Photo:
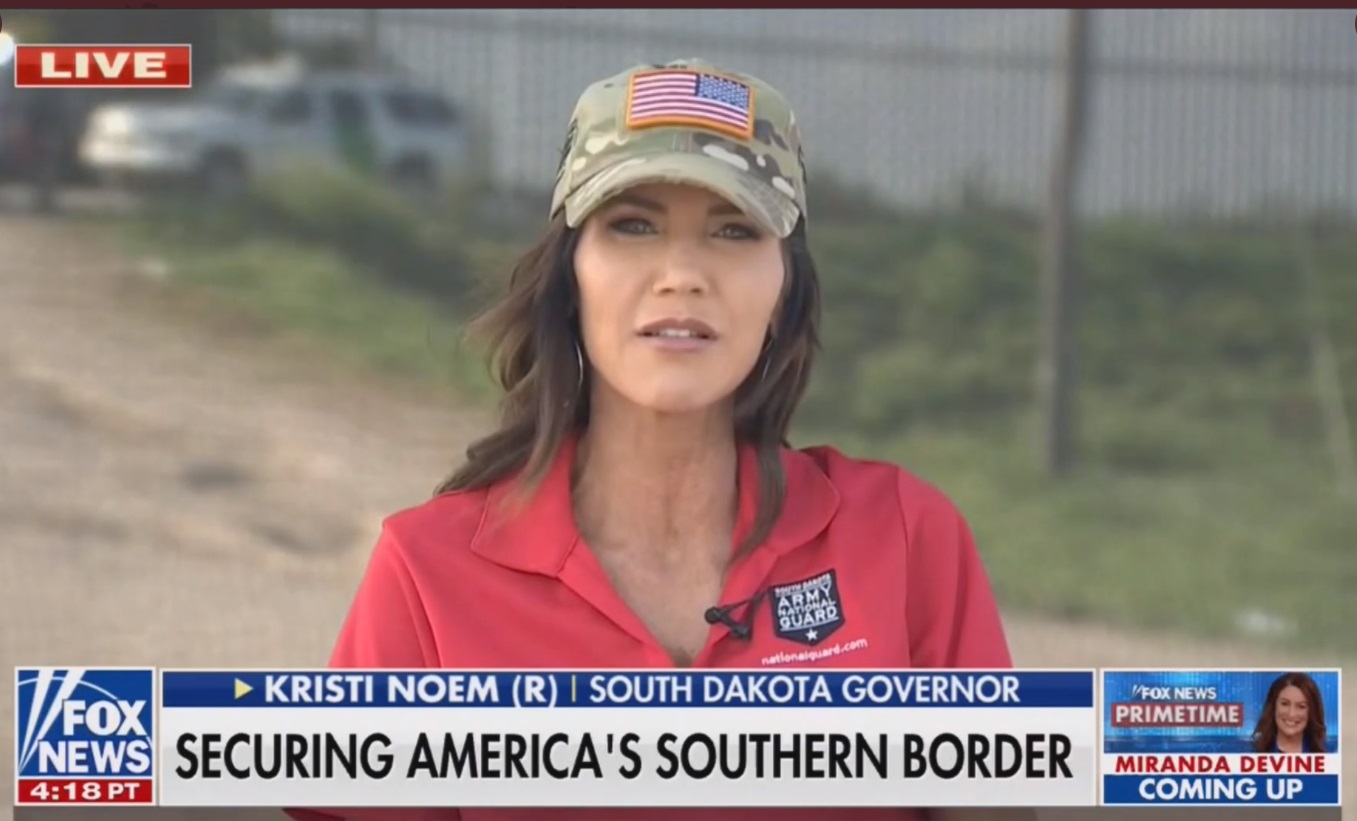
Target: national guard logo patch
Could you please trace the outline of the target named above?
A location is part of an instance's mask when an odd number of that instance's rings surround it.
[[[809,646],[818,645],[844,625],[844,616],[837,585],[836,571],[831,569],[822,574],[800,581],[771,588],[771,609],[775,632],[778,637]]]

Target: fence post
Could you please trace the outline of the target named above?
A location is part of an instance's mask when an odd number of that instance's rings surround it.
[[[380,26],[379,9],[372,8],[365,10],[361,40],[361,58],[365,69],[376,70],[381,66],[380,47]]]
[[[1351,423],[1347,411],[1338,353],[1329,328],[1327,304],[1314,246],[1315,242],[1301,217],[1294,230],[1298,264],[1302,276],[1310,345],[1311,365],[1315,396],[1323,417],[1328,448],[1333,465],[1337,494],[1344,500],[1357,502],[1357,453],[1354,449]]]
[[[1052,477],[1065,473],[1074,462],[1076,381],[1075,377],[1077,290],[1076,251],[1077,240],[1075,203],[1085,132],[1089,56],[1088,37],[1089,9],[1072,9],[1068,13],[1060,129],[1054,157],[1044,224],[1043,258],[1040,287],[1040,341],[1036,393],[1040,432],[1040,456],[1043,470]]]

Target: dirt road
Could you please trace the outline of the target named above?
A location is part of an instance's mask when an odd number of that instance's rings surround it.
[[[143,267],[67,226],[10,216],[0,218],[0,668],[19,664],[300,665],[323,662],[383,514],[423,499],[459,452],[476,420],[402,389],[365,382],[315,363],[287,342],[259,338],[258,329],[220,316],[212,307],[164,298]],[[1026,666],[1112,666],[1142,664],[1286,664],[1287,659],[1236,646],[1012,617],[1011,628],[1019,662]],[[0,772],[13,773],[13,745],[0,743]],[[1357,787],[1357,757],[1349,757],[1345,786]],[[4,710],[0,738],[12,738],[12,714]],[[1344,711],[1355,709],[1350,687]]]

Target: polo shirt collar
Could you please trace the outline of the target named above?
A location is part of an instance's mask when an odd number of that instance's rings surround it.
[[[572,551],[582,542],[572,509],[571,476],[579,442],[578,436],[571,436],[563,444],[535,493],[525,500],[517,499],[518,479],[505,480],[490,488],[486,511],[470,549],[478,555],[490,561],[515,570],[551,576],[559,575]],[[828,526],[839,505],[839,492],[814,459],[806,453],[783,447],[780,454],[786,479],[786,499],[781,517],[761,548],[779,555],[812,541]],[[735,544],[740,545],[752,526],[758,500],[759,479],[756,449],[749,445],[740,445],[738,462],[740,495]]]

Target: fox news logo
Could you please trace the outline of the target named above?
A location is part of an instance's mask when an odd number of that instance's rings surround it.
[[[1159,686],[1136,683],[1132,689],[1132,698],[1147,701],[1215,701],[1218,697],[1216,686]]]
[[[21,668],[16,671],[16,775],[20,778],[76,777],[97,778],[153,777],[154,672],[149,669],[87,669]]]

